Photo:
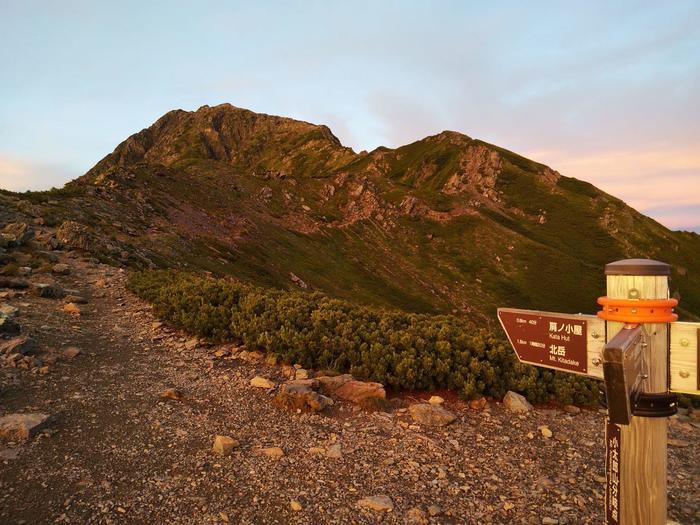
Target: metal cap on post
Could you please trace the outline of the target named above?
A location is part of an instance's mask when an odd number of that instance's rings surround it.
[[[671,266],[663,262],[650,259],[626,259],[613,262],[605,265],[605,276],[671,276]]]

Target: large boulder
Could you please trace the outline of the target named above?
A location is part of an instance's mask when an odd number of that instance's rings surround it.
[[[327,394],[333,394],[339,388],[345,384],[349,382],[354,380],[353,376],[349,374],[341,374],[343,375],[331,376],[320,376],[315,379],[320,383],[320,384],[323,391]]]
[[[49,415],[41,413],[26,413],[22,414],[12,414],[0,418],[0,438],[4,438],[8,440],[26,440],[31,438],[44,428],[49,420]]]
[[[345,383],[334,391],[335,395],[340,398],[355,403],[359,403],[368,398],[386,398],[386,393],[384,387],[381,383],[352,380]]]
[[[427,403],[420,403],[409,406],[409,412],[414,420],[418,423],[427,426],[445,426],[455,421],[456,417],[455,415],[442,407],[443,406]]]
[[[312,385],[301,381],[292,381],[281,385],[274,401],[279,405],[290,410],[308,410],[316,412],[321,411],[328,406],[334,404],[331,399],[313,390]]]
[[[64,221],[59,227],[56,232],[56,238],[63,246],[80,250],[89,251],[95,248],[95,241],[92,235],[89,231],[87,227],[74,221]]]
[[[512,391],[508,391],[503,399],[503,403],[505,408],[513,412],[520,413],[525,413],[531,411],[533,408],[531,404],[530,404],[525,397],[519,394]]]

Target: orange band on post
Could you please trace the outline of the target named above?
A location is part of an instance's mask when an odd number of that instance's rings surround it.
[[[606,297],[601,297],[596,301],[604,308],[596,314],[598,317],[608,321],[613,321],[631,323],[666,323],[675,322],[678,318],[677,314],[673,313],[673,309],[679,302],[675,299],[657,299],[649,300],[613,299]]]

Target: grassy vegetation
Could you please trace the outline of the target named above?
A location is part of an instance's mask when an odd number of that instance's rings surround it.
[[[378,381],[397,389],[454,389],[467,398],[485,396],[501,397],[508,390],[523,392],[531,401],[541,402],[553,399],[565,403],[595,403],[597,392],[594,382],[567,374],[561,374],[521,364],[516,359],[507,342],[452,316],[433,316],[370,308],[327,297],[319,293],[287,292],[262,288],[227,279],[213,279],[175,271],[151,271],[131,274],[129,284],[131,290],[154,304],[156,314],[192,333],[218,342],[233,341],[272,353],[285,362],[298,363],[310,368],[348,372],[360,378]]]

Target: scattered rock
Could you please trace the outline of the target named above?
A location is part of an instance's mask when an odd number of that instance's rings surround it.
[[[392,500],[388,496],[384,495],[379,495],[362,498],[356,503],[359,507],[368,509],[380,512],[389,512],[393,510],[394,506]]]
[[[250,380],[250,385],[254,387],[267,389],[271,389],[275,387],[275,383],[268,379],[260,376],[256,376]]]
[[[65,302],[79,304],[87,304],[88,300],[85,298],[81,296],[77,295],[67,295],[65,298]]]
[[[439,405],[443,404],[445,400],[442,397],[438,396],[431,396],[429,400],[428,401],[429,404],[435,405]]]
[[[553,518],[547,517],[543,517],[542,520],[542,525],[557,525],[559,524],[559,520]]]
[[[305,369],[301,368],[296,370],[295,379],[300,380],[305,380],[310,378],[311,376],[309,371]]]
[[[553,435],[552,431],[545,425],[543,425],[538,427],[538,429],[544,438],[551,438]]]
[[[275,398],[275,402],[279,405],[290,410],[309,410],[318,412],[333,404],[333,400],[312,390],[313,383],[306,383],[314,380],[304,380],[304,382],[300,381],[292,381],[282,384]]]
[[[280,458],[285,455],[283,450],[279,447],[270,447],[266,448],[259,448],[254,451],[257,455],[261,455],[272,458]]]
[[[24,413],[22,414],[12,414],[0,418],[0,437],[11,440],[26,440],[33,437],[46,426],[49,421],[49,415],[41,413]]]
[[[161,393],[159,397],[166,399],[170,399],[180,401],[184,398],[182,392],[174,388],[168,388]]]
[[[234,449],[240,446],[240,443],[236,440],[228,436],[216,435],[213,445],[212,450],[215,454],[222,455],[230,455]]]
[[[442,508],[436,505],[430,505],[427,510],[429,515],[433,517],[437,516],[443,513]]]
[[[79,355],[81,354],[81,349],[80,349],[76,347],[67,347],[63,352],[64,357],[68,358],[69,359],[73,359]]]
[[[527,400],[525,397],[517,393],[510,391],[508,391],[503,399],[503,403],[505,408],[513,412],[517,412],[522,413],[531,411],[533,408],[531,404]]]
[[[327,448],[325,453],[328,458],[336,459],[340,459],[343,455],[340,443],[336,443]]]
[[[679,439],[668,439],[667,442],[669,446],[677,447],[682,448],[690,446],[690,443],[687,441]]]
[[[31,291],[33,294],[43,298],[58,299],[65,297],[65,291],[61,288],[57,286],[52,284],[42,283],[32,283]]]
[[[429,520],[425,512],[418,508],[412,508],[405,514],[404,521],[406,525],[428,525]]]
[[[415,422],[428,426],[445,426],[455,421],[456,416],[452,413],[440,406],[423,403],[420,403],[409,406],[409,412]]]
[[[581,410],[580,408],[574,405],[565,405],[563,410],[567,413],[572,414],[578,414],[582,411]]]
[[[302,506],[300,502],[296,500],[291,500],[290,502],[290,506],[291,510],[297,512],[302,510]]]
[[[0,305],[0,315],[4,315],[6,317],[16,317],[19,312],[19,308],[13,306],[5,303],[1,304]]]
[[[7,334],[12,335],[19,334],[21,330],[21,326],[14,320],[4,315],[0,314],[0,334]]]
[[[23,279],[19,279],[4,277],[0,276],[0,288],[19,289],[25,289],[30,286],[29,282]]]
[[[8,243],[8,246],[20,246],[34,237],[34,231],[28,224],[21,222],[6,224],[1,233],[2,238]]]
[[[345,383],[335,390],[335,395],[340,398],[351,402],[358,403],[364,399],[372,397],[386,398],[386,393],[384,387],[381,383],[371,382],[365,382],[354,380]]]
[[[34,345],[34,341],[28,337],[16,337],[8,340],[0,341],[0,354],[8,355],[11,354],[18,353],[23,355],[28,353]]]
[[[57,263],[59,264],[55,264],[52,268],[52,272],[55,274],[62,275],[69,275],[71,271],[69,266],[67,264],[63,263]]]
[[[290,278],[293,283],[303,289],[307,289],[308,285],[300,278],[294,274],[295,273],[290,272]]]
[[[487,401],[485,397],[480,397],[482,398],[470,400],[468,403],[469,407],[474,410],[482,410],[486,407],[487,403]]]

